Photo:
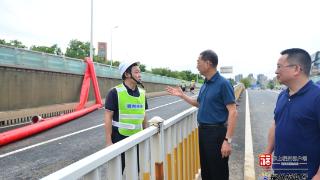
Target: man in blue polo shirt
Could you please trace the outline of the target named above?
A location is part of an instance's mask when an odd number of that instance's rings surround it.
[[[278,61],[276,73],[278,81],[282,84],[286,85],[288,88],[279,94],[274,113],[274,121],[269,131],[268,142],[266,153],[271,154],[274,150],[273,165],[275,176],[287,177],[295,177],[298,179],[311,179],[316,180],[320,179],[320,94],[320,88],[313,83],[309,78],[311,63],[311,59],[309,53],[302,49],[294,48],[281,51],[281,56]]]
[[[237,115],[234,92],[233,88],[228,80],[221,76],[217,70],[218,60],[216,53],[211,50],[206,50],[201,53],[197,62],[197,67],[199,71],[205,78],[205,83],[201,88],[197,99],[194,99],[184,94],[180,88],[167,87],[167,91],[172,95],[178,96],[180,97],[190,104],[199,108],[197,118],[199,126],[199,146],[200,154],[201,176],[203,180],[228,180],[229,178],[228,158],[231,153],[231,143],[236,123]]]

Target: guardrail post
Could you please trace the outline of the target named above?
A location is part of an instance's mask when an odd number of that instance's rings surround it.
[[[187,154],[188,150],[187,139],[188,136],[187,131],[187,120],[183,120],[182,123],[182,127],[183,133],[182,137],[183,141],[183,147],[182,151],[183,155],[183,179],[188,180],[188,170],[187,172],[188,166],[188,158]]]
[[[138,166],[137,151],[137,147],[135,146],[125,153],[126,158],[125,159],[125,169],[126,169],[124,173],[126,173],[126,179],[131,180],[137,180],[138,178]]]
[[[145,180],[150,180],[150,150],[149,146],[150,141],[148,139],[147,141],[143,141],[143,142],[139,144],[139,157],[140,175],[140,179]]]
[[[174,140],[171,132],[172,130],[172,128],[171,127],[167,129],[165,133],[165,142],[166,148],[165,152],[166,156],[165,167],[165,179],[170,180],[172,180],[172,174],[173,163],[172,159],[173,147],[173,142]]]
[[[159,128],[159,133],[151,138],[151,157],[153,157],[151,160],[151,164],[153,164],[154,164],[154,166],[152,165],[152,169],[154,168],[154,171],[152,171],[152,179],[159,180],[163,180],[164,178],[164,168],[163,170],[164,162],[164,133],[163,126],[162,124],[164,120],[162,118],[158,117],[154,117],[149,121],[150,125],[151,125],[155,126]]]
[[[172,135],[173,143],[173,179],[176,180],[178,179],[178,173],[179,175],[178,170],[178,148],[179,142],[177,136],[177,125],[175,125],[177,124],[173,125]]]
[[[177,139],[178,143],[177,154],[177,164],[178,180],[182,180],[184,179],[183,174],[183,131],[182,133],[183,127],[181,122],[180,122],[178,123],[177,124]]]
[[[86,175],[85,175],[83,179],[86,180],[100,180],[99,171],[98,167],[97,169],[96,169],[92,171]]]
[[[187,148],[188,164],[187,170],[188,174],[188,179],[191,180],[193,179],[192,166],[193,161],[192,160],[192,152],[193,152],[192,150],[191,137],[192,139],[191,134],[192,134],[191,131],[192,131],[191,124],[192,119],[191,116],[188,116],[187,121]]]
[[[107,163],[107,179],[113,180],[111,179],[122,179],[122,172],[121,159],[121,155],[118,155],[118,156],[114,158]]]

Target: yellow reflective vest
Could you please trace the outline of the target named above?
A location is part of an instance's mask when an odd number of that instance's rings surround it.
[[[119,126],[118,130],[121,135],[128,136],[132,135],[142,130],[143,130],[143,122],[145,115],[145,90],[139,88],[140,97],[135,97],[128,94],[126,87],[122,84],[121,84],[115,87],[117,92],[118,101],[119,117],[119,121],[120,123],[131,124],[135,126],[137,128],[133,129],[121,128]]]

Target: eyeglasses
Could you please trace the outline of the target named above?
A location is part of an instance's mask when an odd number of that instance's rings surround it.
[[[281,65],[277,65],[277,70],[288,67],[299,66],[296,64],[290,64],[285,66]]]

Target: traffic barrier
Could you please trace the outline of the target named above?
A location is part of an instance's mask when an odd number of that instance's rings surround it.
[[[84,109],[83,108],[85,105],[89,96],[90,82],[91,79],[93,83],[94,92],[96,101],[96,104],[101,104],[102,106],[102,102],[99,87],[97,79],[95,72],[94,65],[90,58],[85,58],[87,65],[85,72],[80,95],[80,100],[78,105],[76,108],[76,110]]]
[[[86,58],[87,67],[85,76],[84,77],[84,84],[82,87],[80,98],[80,102],[77,108],[77,110],[71,113],[56,117],[49,118],[47,119],[43,119],[39,116],[35,116],[32,120],[33,124],[12,130],[0,133],[0,147],[7,144],[24,138],[35,134],[54,127],[82,116],[97,109],[102,107],[102,103],[98,84],[92,60],[90,58]],[[90,85],[90,78],[92,79],[95,93],[96,100],[96,104],[90,107],[83,109],[84,106],[88,98],[89,91]]]
[[[33,124],[36,123],[43,121],[43,118],[40,116],[33,116],[31,119],[31,121]]]
[[[234,88],[235,99],[238,100],[241,94],[245,89],[245,88],[244,84],[240,83],[240,84],[235,85]]]
[[[24,138],[35,134],[54,127],[67,122],[84,115],[97,109],[101,107],[101,105],[100,104],[96,104],[92,106],[69,114],[62,115],[62,116],[45,119],[43,119],[43,121],[33,124],[29,125],[16,129],[4,132],[0,134],[0,146],[6,145],[7,144]]]
[[[102,105],[101,97],[98,83],[96,74],[93,62],[90,58],[86,58],[86,62],[88,63],[88,66],[90,70],[90,74],[92,79],[94,91],[96,102],[96,104],[100,104]]]

